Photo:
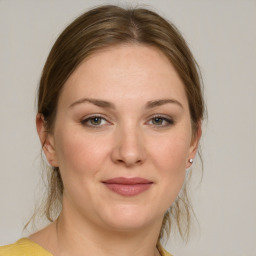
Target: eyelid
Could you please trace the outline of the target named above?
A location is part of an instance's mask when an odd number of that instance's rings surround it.
[[[96,113],[98,114],[90,114],[81,118],[80,122],[81,124],[90,128],[101,128],[105,126],[112,125],[113,123],[109,120],[110,119],[103,114]],[[154,127],[155,128],[163,128],[174,125],[175,123],[175,122],[174,118],[168,115],[162,114],[156,113],[158,114],[154,114],[147,118],[147,121],[144,123]],[[91,121],[89,120],[97,117],[100,118],[106,122],[106,124],[103,124],[95,125],[87,123],[87,122]],[[165,124],[158,124],[160,125],[154,124],[148,124],[155,118],[159,118],[166,122]]]
[[[164,125],[158,125],[150,124],[156,128],[163,128],[174,125],[175,123],[174,117],[173,119],[172,117],[162,114],[155,114],[151,116],[150,116],[148,121],[145,123],[147,123],[151,121],[152,121],[152,119],[156,118],[160,118],[162,119],[166,122],[168,123]]]
[[[81,124],[90,128],[102,128],[104,126],[111,125],[112,123],[113,122],[109,121],[109,119],[102,114],[89,114],[91,115],[84,116],[81,120],[80,122]],[[97,118],[95,117],[101,118],[101,119],[106,121],[107,123],[108,124],[98,125],[94,125],[86,124],[86,121],[87,123],[90,119]]]

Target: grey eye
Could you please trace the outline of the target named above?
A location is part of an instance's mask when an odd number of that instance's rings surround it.
[[[102,122],[102,118],[100,117],[93,117],[88,120],[91,124],[92,125],[100,125]]]
[[[163,118],[159,117],[154,117],[152,120],[152,124],[157,125],[162,125],[165,120]]]
[[[94,128],[98,128],[107,124],[108,123],[106,119],[100,116],[92,116],[90,117],[89,117],[81,121],[81,123],[82,125]]]
[[[174,122],[171,118],[168,118],[164,116],[155,116],[151,118],[149,122],[149,124],[154,125],[152,126],[164,127],[169,126],[175,123]]]

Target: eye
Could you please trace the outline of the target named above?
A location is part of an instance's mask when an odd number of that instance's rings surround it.
[[[108,121],[104,118],[102,116],[98,116],[94,115],[96,116],[91,116],[87,118],[86,118],[81,121],[82,125],[94,128],[99,128],[108,124]]]
[[[149,124],[155,126],[163,127],[170,126],[170,125],[174,124],[174,123],[173,119],[165,117],[166,116],[159,115],[157,115],[153,117],[149,120]]]

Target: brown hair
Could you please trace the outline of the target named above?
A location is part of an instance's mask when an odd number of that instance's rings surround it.
[[[143,8],[130,8],[126,9],[111,5],[106,5],[90,10],[79,17],[68,26],[60,35],[52,48],[45,65],[42,73],[38,95],[38,112],[43,115],[46,125],[47,131],[51,132],[54,126],[56,112],[59,95],[66,81],[72,73],[85,58],[101,49],[118,44],[138,44],[154,46],[163,52],[174,66],[183,81],[189,105],[192,126],[194,134],[197,132],[199,122],[203,119],[204,111],[204,106],[198,66],[189,49],[185,41],[176,27],[154,12]],[[167,212],[164,217],[159,239],[163,236],[164,230],[168,232],[170,225],[176,222],[179,231],[182,237],[186,238],[189,232],[190,214],[190,205],[186,191],[186,186],[184,185],[182,190],[178,197]],[[60,174],[58,168],[54,167],[50,172],[48,197],[44,209],[44,213],[51,222],[56,218],[60,210],[63,190],[63,186]]]

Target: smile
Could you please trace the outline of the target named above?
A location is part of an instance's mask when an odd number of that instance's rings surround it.
[[[110,179],[102,182],[107,188],[116,193],[120,195],[129,197],[138,195],[149,189],[153,183],[153,182],[150,181],[140,177],[130,178],[119,177],[117,178]]]

